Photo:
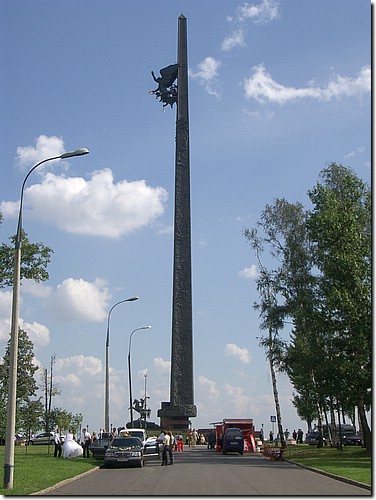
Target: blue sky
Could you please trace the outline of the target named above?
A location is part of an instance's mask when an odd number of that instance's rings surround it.
[[[177,19],[182,12],[187,18],[188,42],[192,226],[193,315],[195,401],[199,415],[191,421],[195,428],[226,418],[253,418],[257,428],[271,429],[270,416],[275,414],[270,377],[263,350],[258,346],[259,320],[251,305],[257,300],[255,279],[258,271],[255,257],[242,235],[242,228],[255,226],[265,205],[278,197],[309,206],[307,192],[317,182],[319,173],[331,160],[348,166],[368,182],[371,176],[370,95],[371,10],[369,0],[266,0],[242,1],[127,0],[3,0],[0,5],[1,108],[0,133],[1,160],[0,209],[4,216],[0,240],[6,243],[15,230],[20,187],[28,170],[39,160],[81,147],[91,150],[88,156],[49,163],[32,173],[25,192],[23,226],[32,241],[40,241],[54,249],[47,282],[39,284],[27,280],[22,283],[20,317],[34,344],[36,365],[48,369],[51,355],[57,355],[53,373],[62,393],[52,403],[75,413],[81,412],[91,431],[104,426],[104,365],[106,322],[111,305],[136,294],[140,300],[119,305],[112,311],[110,327],[110,422],[119,427],[128,421],[127,359],[129,335],[134,329],[151,324],[153,329],[135,332],[132,342],[133,396],[143,397],[145,374],[153,421],[161,402],[169,399],[171,329],[175,122],[175,109],[165,108],[148,91],[156,87],[150,73],[177,61]],[[284,428],[305,428],[291,403],[292,389],[285,375],[278,378]],[[0,290],[0,353],[4,352],[10,326],[11,288]]]

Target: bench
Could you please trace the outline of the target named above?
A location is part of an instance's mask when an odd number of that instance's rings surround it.
[[[268,458],[272,460],[283,460],[283,449],[279,447],[264,447],[263,451],[263,455]]]

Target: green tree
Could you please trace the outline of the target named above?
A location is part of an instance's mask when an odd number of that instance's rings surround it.
[[[26,432],[27,437],[30,438],[31,434],[36,431],[40,430],[42,422],[43,410],[43,405],[40,399],[34,400],[29,400],[23,403],[19,408],[19,428]]]
[[[257,224],[257,229],[244,230],[244,235],[256,252],[261,271],[257,284],[261,300],[269,311],[269,320],[260,327],[270,327],[269,336],[267,343],[278,347],[278,351],[273,347],[274,364],[278,356],[279,370],[285,370],[289,376],[301,400],[305,394],[315,394],[315,401],[317,401],[313,380],[314,374],[308,372],[307,367],[312,363],[311,351],[308,347],[308,342],[301,339],[309,337],[312,329],[312,322],[307,320],[313,316],[315,300],[315,279],[311,272],[312,266],[309,242],[307,238],[306,221],[307,214],[300,203],[292,204],[283,199],[276,199],[273,205],[266,205]],[[263,280],[263,268],[259,257],[261,251],[272,256],[274,265],[273,280],[269,279],[268,288],[263,291],[259,288]],[[282,330],[287,322],[293,325],[292,335],[296,335],[295,350],[290,353],[291,348],[276,335],[277,330]],[[269,297],[274,297],[275,304],[272,308],[269,299],[265,300],[265,290]],[[312,416],[310,412],[308,426],[311,426]],[[274,323],[270,321],[271,313],[274,317]],[[279,306],[275,305],[277,296],[279,300]],[[315,404],[317,417],[318,404]],[[271,283],[273,291],[271,296]],[[270,333],[273,329],[275,334]]]
[[[34,375],[38,367],[33,364],[34,353],[33,350],[33,344],[30,340],[26,332],[20,328],[19,333],[17,375],[16,427],[20,426],[20,408],[26,406],[30,403],[30,398],[36,396],[37,386]],[[10,344],[9,338],[6,348],[4,356],[0,364],[0,398],[4,406],[6,406],[8,392],[9,370]]]
[[[285,345],[279,336],[279,332],[283,327],[284,308],[278,304],[278,282],[279,278],[278,271],[271,271],[266,269],[262,262],[261,257],[264,250],[263,240],[258,234],[257,229],[249,230],[245,229],[244,234],[245,238],[249,241],[256,254],[260,269],[260,273],[257,279],[257,289],[260,295],[260,302],[253,305],[258,312],[261,320],[260,325],[260,330],[267,330],[268,334],[266,337],[261,337],[260,345],[264,348],[269,365],[272,383],[272,387],[277,419],[278,432],[282,447],[286,447],[285,437],[283,431],[282,417],[279,399],[277,384],[276,372],[280,366],[281,360],[281,354]]]
[[[369,186],[357,177],[351,169],[331,162],[321,173],[322,183],[318,182],[309,195],[313,205],[307,224],[310,239],[313,243],[314,261],[319,273],[319,285],[322,304],[322,316],[327,337],[326,345],[330,347],[332,355],[331,361],[337,367],[337,379],[341,380],[342,393],[337,395],[337,404],[341,404],[348,409],[350,402],[358,408],[362,431],[367,450],[371,453],[371,434],[366,416],[366,410],[371,403],[369,391],[372,383],[371,370],[371,194]]]
[[[59,431],[68,430],[72,425],[72,421],[74,421],[74,416],[72,413],[65,410],[61,408],[53,408],[50,413],[50,420],[52,427],[57,427],[61,430]]]
[[[289,344],[280,352],[282,365],[286,371],[296,391],[294,401],[301,415],[305,414],[309,425],[313,418],[317,419],[321,429],[323,417],[328,425],[328,415],[334,424],[337,417],[339,425],[345,413],[353,417],[353,408],[357,405],[367,449],[369,449],[370,433],[365,414],[370,405],[371,369],[370,359],[371,349],[371,200],[369,187],[359,179],[350,169],[331,163],[320,175],[322,179],[309,194],[314,208],[310,211],[305,211],[300,203],[291,204],[284,200],[275,200],[274,205],[266,205],[259,222],[260,244],[274,260],[275,268],[273,272],[273,293],[280,298],[279,316],[283,321],[290,320],[293,325]],[[256,230],[245,230],[244,234],[248,240]]]
[[[53,250],[41,243],[32,243],[28,240],[26,232],[22,231],[21,275],[21,278],[33,279],[38,282],[48,280],[49,276],[46,268],[50,260]],[[14,250],[15,236],[10,238],[12,245],[1,244],[0,249],[0,288],[12,286],[13,282],[14,258]]]

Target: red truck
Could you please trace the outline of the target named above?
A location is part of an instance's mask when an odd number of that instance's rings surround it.
[[[222,451],[222,443],[224,434],[227,428],[237,428],[241,429],[244,439],[244,452],[256,451],[256,446],[254,436],[254,430],[253,419],[224,419],[220,422],[214,422],[211,424],[215,426],[216,438],[216,451]]]

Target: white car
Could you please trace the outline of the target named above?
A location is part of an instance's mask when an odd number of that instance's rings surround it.
[[[139,428],[131,428],[129,429],[122,429],[119,433],[119,437],[125,436],[138,437],[142,442],[145,447],[145,445],[148,437],[146,432],[145,429]]]

